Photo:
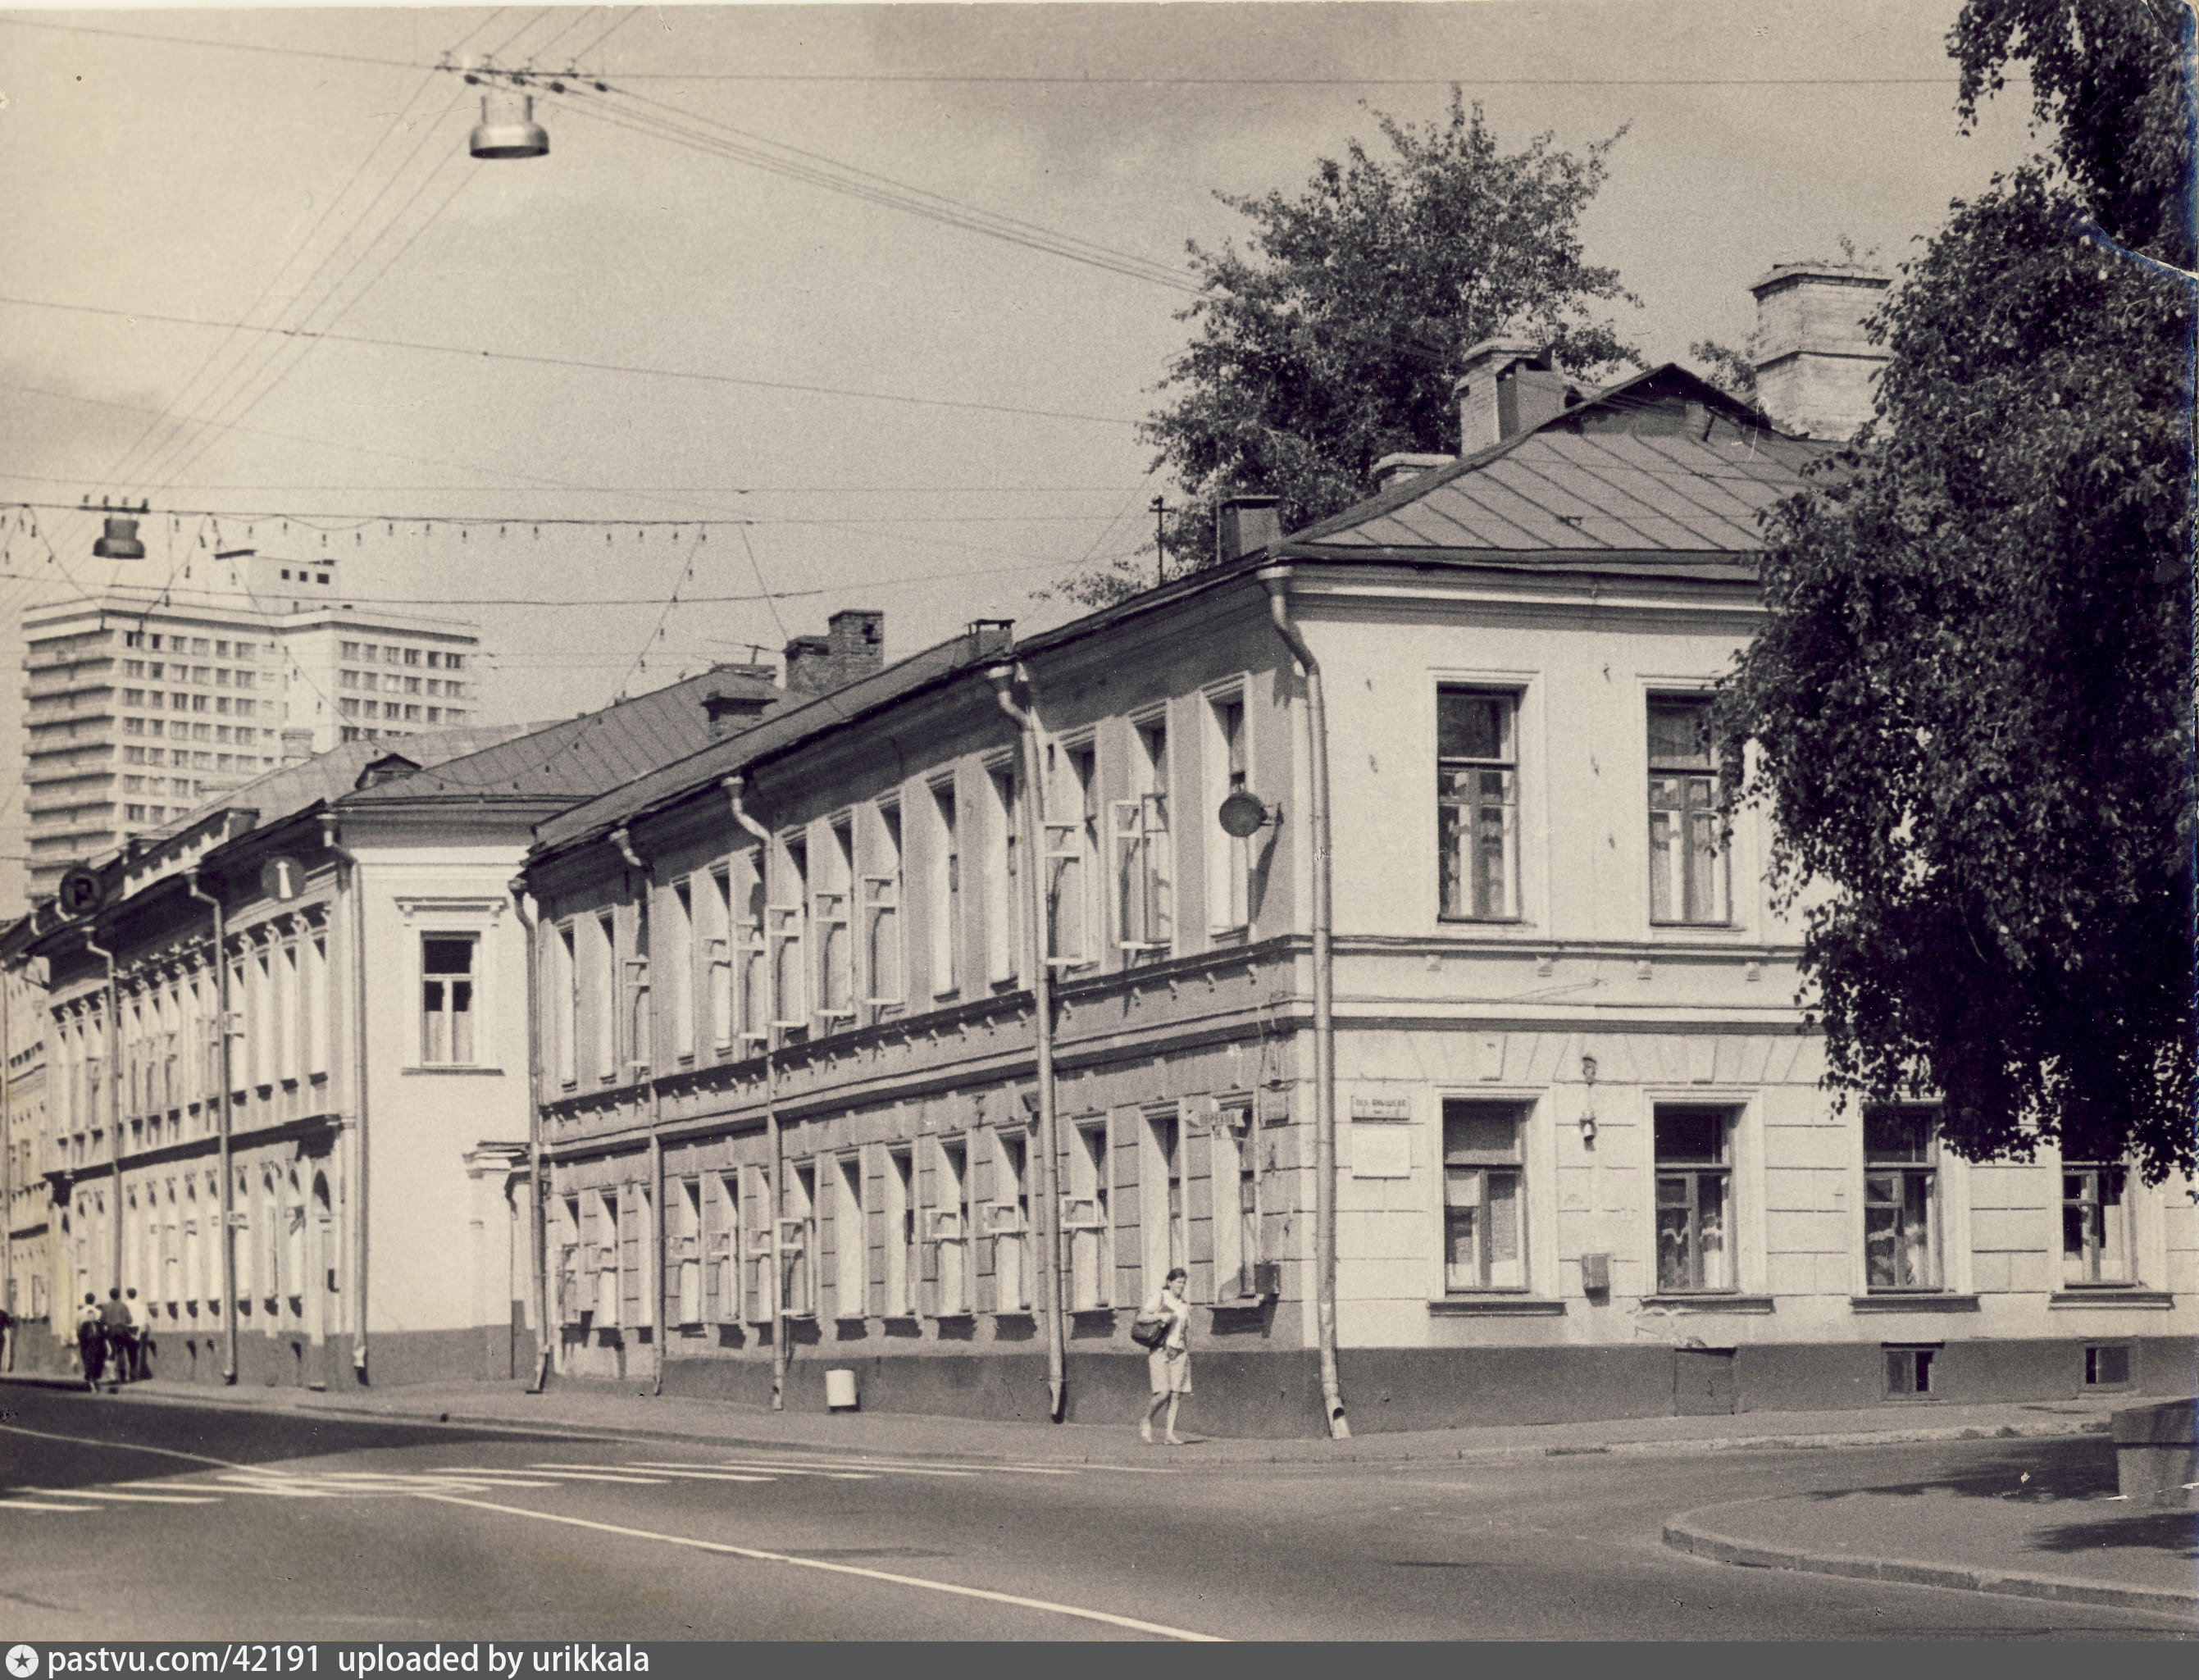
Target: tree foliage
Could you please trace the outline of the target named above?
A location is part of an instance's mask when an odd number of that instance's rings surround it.
[[[1355,139],[1342,160],[1323,159],[1297,196],[1219,197],[1251,221],[1246,248],[1188,247],[1203,293],[1180,317],[1196,330],[1159,388],[1175,395],[1141,429],[1189,499],[1165,538],[1170,575],[1213,562],[1215,509],[1231,494],[1274,493],[1286,531],[1329,516],[1368,495],[1373,464],[1391,452],[1456,453],[1461,440],[1453,388],[1467,349],[1484,339],[1515,332],[1550,344],[1559,364],[1584,378],[1640,360],[1596,306],[1632,299],[1613,270],[1585,261],[1578,223],[1604,178],[1607,157],[1619,133],[1572,155],[1546,134],[1509,154],[1455,87],[1446,118],[1418,125],[1374,113],[1391,155],[1373,156]],[[1058,584],[1071,598],[1098,605],[1152,581],[1123,565]]]
[[[2149,1181],[2193,1169],[2192,359],[2188,20],[2139,0],[1972,0],[1952,32],[1967,116],[2015,58],[2028,60],[2039,118],[2055,126],[2052,150],[1954,210],[1876,319],[1889,353],[1873,422],[1815,488],[1775,510],[1763,572],[1768,621],[1727,683],[1721,720],[1729,764],[1756,743],[1748,793],[1772,808],[1775,886],[1805,909],[1804,966],[1826,1036],[1830,1083],[1873,1100],[1937,1095],[1945,1141],[1967,1158],[2024,1157],[2050,1138],[2072,1158],[2138,1158]]]

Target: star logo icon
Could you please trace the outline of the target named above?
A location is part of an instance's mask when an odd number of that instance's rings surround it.
[[[37,1672],[39,1665],[38,1655],[35,1648],[26,1644],[19,1643],[10,1648],[6,1658],[7,1672],[16,1680],[27,1680]]]

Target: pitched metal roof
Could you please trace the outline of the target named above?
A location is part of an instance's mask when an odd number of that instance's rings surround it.
[[[785,707],[752,729],[720,741],[557,814],[537,826],[534,859],[604,832],[648,812],[673,805],[696,790],[756,764],[811,737],[844,725],[964,671],[1012,657],[1006,641],[974,629],[803,704]]]
[[[512,738],[350,795],[344,802],[352,806],[417,802],[455,796],[540,797],[572,802],[589,798],[710,744],[710,733],[701,700],[712,692],[770,700],[766,716],[786,705],[786,692],[768,681],[719,668],[578,718],[531,728]],[[398,744],[400,750],[427,737],[415,737]]]
[[[1753,410],[1671,364],[1607,388],[1527,433],[1414,479],[1288,538],[1280,547],[1282,557],[1379,560],[1439,558],[1540,569],[1753,575],[1749,562],[1763,545],[1758,516],[1770,505],[1805,487],[1805,469],[1827,453],[1829,446],[1781,435]]]

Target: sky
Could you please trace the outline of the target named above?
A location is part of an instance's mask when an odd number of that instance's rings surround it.
[[[1616,319],[1653,365],[1750,332],[1748,283],[1776,262],[1837,257],[1842,242],[1897,264],[1966,196],[2033,148],[2020,78],[1963,137],[1944,39],[1959,0],[1477,0],[1477,3],[35,9],[0,11],[0,615],[116,580],[160,583],[197,538],[346,560],[354,596],[478,626],[489,654],[484,722],[561,718],[823,627],[840,607],[884,609],[890,658],[913,653],[986,617],[1035,631],[1076,610],[1032,594],[1066,572],[1151,545],[1152,495],[1177,496],[1134,430],[1187,333],[1185,246],[1241,236],[1246,221],[1216,196],[1292,192],[1354,137],[1382,149],[1374,114],[1436,118],[1457,81],[1509,151],[1544,132],[1576,151],[1624,129],[1583,229],[1588,260],[1615,266],[1641,303]],[[483,161],[466,155],[482,90],[438,66],[481,62],[581,77],[537,100],[548,156]],[[94,561],[85,497],[152,503],[145,562]],[[37,513],[39,537],[15,530],[9,504]]]

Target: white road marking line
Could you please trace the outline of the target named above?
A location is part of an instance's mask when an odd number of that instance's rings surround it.
[[[633,1485],[664,1485],[662,1478],[639,1476],[599,1470],[581,1467],[569,1467],[553,1464],[533,1464],[528,1468],[548,1473],[561,1479],[591,1480]]]
[[[52,1497],[101,1500],[121,1502],[143,1502],[182,1504],[201,1504],[219,1502],[219,1496],[192,1496],[179,1495],[163,1495],[96,1491],[90,1490],[50,1490],[40,1488],[25,1488],[25,1491]]]
[[[837,1461],[820,1466],[749,1459],[723,1461],[729,1467],[769,1470],[784,1473],[798,1473],[843,1477],[856,1476],[871,1477],[885,1473],[909,1473],[954,1478],[970,1478],[978,1473],[975,1471],[887,1464],[866,1461],[861,1471],[843,1467]]]
[[[732,1473],[716,1470],[699,1470],[660,1465],[644,1466],[659,1475],[712,1482],[769,1483],[778,1479],[768,1474]]]
[[[837,1479],[875,1479],[878,1473],[833,1470],[807,1467],[761,1463],[747,1461],[728,1461],[722,1467],[737,1470],[767,1472],[773,1475],[806,1476]]]
[[[18,1499],[0,1500],[0,1509],[15,1509],[52,1513],[85,1513],[94,1512],[101,1508],[95,1506],[85,1506],[52,1504]]]
[[[1230,1642],[1221,1636],[1195,1632],[1096,1610],[815,1559],[810,1559],[633,1528],[557,1514],[505,1506],[437,1493],[421,1493],[420,1498],[725,1555],[862,1578],[1100,1622],[1177,1640],[1195,1642]]]

